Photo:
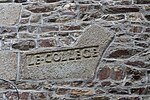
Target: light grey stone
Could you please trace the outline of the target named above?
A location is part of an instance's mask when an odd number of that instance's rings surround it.
[[[14,4],[6,3],[8,4],[4,3],[0,3],[0,25],[13,25],[17,23],[18,23],[20,15],[21,9],[21,5],[19,4],[12,3]]]
[[[101,57],[108,44],[111,42],[113,35],[107,31],[102,27],[96,25],[92,25],[92,26],[86,29],[85,31],[74,46],[73,47],[61,48],[61,47],[54,50],[44,50],[31,52],[23,53],[21,56],[21,79],[34,79],[36,80],[43,79],[56,80],[63,79],[75,80],[73,79],[89,80],[93,78],[94,76],[94,74],[99,63]]]
[[[15,80],[16,79],[16,75],[17,63],[17,57],[16,53],[8,52],[0,52],[0,78],[8,80]]]

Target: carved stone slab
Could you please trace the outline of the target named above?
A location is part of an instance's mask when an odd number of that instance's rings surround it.
[[[10,3],[6,4],[7,3],[3,4],[5,3],[0,3],[0,25],[11,25],[16,24],[19,19],[21,10],[21,5],[19,4],[8,4]]]
[[[55,80],[62,79],[67,79],[71,80],[76,79],[82,79],[87,80],[93,78],[95,71],[98,65],[103,52],[112,39],[112,34],[108,32],[102,27],[95,25],[93,25],[85,30],[85,31],[74,46],[72,47],[63,48],[59,48],[54,50],[48,50],[38,51],[23,53],[21,56],[22,61],[21,62],[21,79],[36,79],[34,80],[45,79]]]

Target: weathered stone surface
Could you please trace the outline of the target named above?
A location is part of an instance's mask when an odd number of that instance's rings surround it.
[[[6,95],[5,95],[7,99],[12,100],[19,100],[17,99],[22,100],[27,100],[29,97],[29,92],[20,92],[19,94],[19,98],[17,94],[18,93],[11,91],[6,92]]]
[[[149,22],[150,20],[150,15],[146,15],[145,17]]]
[[[7,3],[9,4],[0,4],[0,10],[1,8],[0,13],[0,25],[12,25],[18,23],[20,15],[21,9],[21,5],[19,4],[11,4]]]
[[[137,88],[132,88],[131,91],[132,94],[137,94],[142,95],[140,94],[145,94],[146,90],[147,89],[143,87],[139,87]]]
[[[20,3],[27,2],[27,0],[15,0],[16,3]]]
[[[54,39],[42,39],[37,42],[39,42],[39,46],[42,47],[52,47],[56,46],[56,44]]]
[[[96,97],[91,98],[91,100],[111,100],[109,99],[111,98],[107,97],[98,96]]]
[[[69,89],[63,88],[59,88],[56,90],[56,94],[59,95],[64,95],[68,93],[69,91]]]
[[[130,30],[128,31],[135,33],[141,33],[143,28],[139,26],[132,26]]]
[[[48,5],[50,4],[46,5],[37,3],[32,4],[28,5],[27,10],[28,10],[34,13],[38,13],[49,12],[53,11],[55,6],[53,5]]]
[[[149,4],[150,2],[149,0],[136,0],[134,1],[138,4]]]
[[[114,67],[113,69],[112,67],[111,77],[113,80],[117,80],[118,81],[123,80],[125,76],[124,71],[125,70],[121,67]]]
[[[114,51],[110,53],[109,57],[112,58],[128,58],[140,52],[140,50],[132,49],[120,49],[115,51]]]
[[[50,3],[57,2],[61,0],[44,0],[45,2]]]
[[[113,21],[122,20],[126,17],[125,16],[120,14],[121,15],[111,15],[103,16],[102,19],[109,21]]]
[[[134,81],[138,81],[142,79],[145,75],[146,72],[141,70],[133,69],[132,69],[128,67],[127,66],[126,72],[128,76],[132,76],[131,77],[132,84]],[[139,83],[141,82],[137,82]]]
[[[15,27],[0,27],[0,34],[10,33],[15,32],[17,31]]]
[[[112,38],[113,34],[112,34],[107,31],[102,27],[95,25],[93,25],[86,30],[74,45],[73,47],[68,47],[64,48],[60,47],[55,49],[56,50],[48,50],[42,51],[28,52],[21,55],[21,64],[22,68],[21,71],[22,73],[21,78],[24,79],[71,79],[82,79],[87,80],[93,78],[96,67],[97,67],[101,57],[104,50],[110,42]]]
[[[12,0],[0,0],[0,3],[5,3],[12,2]]]
[[[145,63],[142,61],[129,61],[125,63],[125,64],[138,67],[145,67]]]
[[[3,52],[1,50],[0,55],[0,65],[1,63],[0,70],[0,78],[8,80],[15,80],[16,76],[17,64],[17,55],[15,53]]]
[[[117,100],[140,100],[140,97],[122,97]],[[144,99],[147,100],[149,99]]]
[[[99,72],[99,79],[102,80],[109,78],[110,74],[110,72],[111,72],[109,67],[107,66],[103,67]]]
[[[106,82],[102,82],[101,84],[103,87],[108,86],[112,85],[111,84],[111,82],[109,81],[104,81]]]
[[[71,90],[71,93],[69,94],[79,96],[84,96],[93,95],[94,94],[93,91],[89,90],[82,90],[76,89],[78,90]]]
[[[21,17],[24,18],[28,17],[32,14],[28,11],[24,10],[23,12],[22,10]]]
[[[45,92],[46,93],[42,92],[34,92],[36,93],[32,93],[31,96],[31,100],[48,100],[46,99],[47,97],[47,93]]]
[[[108,14],[115,13],[121,13],[134,12],[139,12],[139,8],[135,6],[109,6],[107,9],[107,7],[103,9],[104,13],[110,13]]]
[[[36,45],[34,40],[23,40],[21,41],[20,41],[16,43],[15,42],[12,46],[12,48],[22,50],[29,50],[35,48]]]
[[[114,87],[116,88],[112,88],[108,89],[108,92],[112,94],[129,94],[129,90],[128,89],[118,88]]]

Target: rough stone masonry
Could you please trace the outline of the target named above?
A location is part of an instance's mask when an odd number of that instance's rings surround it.
[[[150,0],[0,0],[0,100],[150,100]]]

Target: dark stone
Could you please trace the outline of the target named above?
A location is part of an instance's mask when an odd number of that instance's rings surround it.
[[[98,96],[96,97],[91,98],[91,100],[111,100],[109,99],[111,98],[107,97]]]
[[[142,100],[138,97],[122,97],[117,100]]]
[[[133,93],[136,94],[140,95],[145,94],[145,88],[143,87],[139,88],[132,88],[131,91],[132,95]]]
[[[150,20],[150,15],[146,15],[145,17],[149,22]]]
[[[141,76],[139,75],[134,75],[131,77],[135,80],[140,80],[141,78]]]
[[[61,0],[45,0],[45,2],[50,3],[57,2]]]
[[[143,28],[139,26],[133,26],[132,28],[131,26],[130,32],[137,33],[141,33]]]
[[[102,82],[101,84],[103,87],[108,86],[112,85],[111,84],[111,82],[109,81],[104,81],[106,82]]]
[[[65,30],[81,30],[82,29],[80,25],[78,24],[71,23],[70,25],[70,23],[65,25],[64,25],[62,29]]]
[[[55,41],[54,39],[42,39],[44,40],[39,40],[38,42],[40,47],[52,47],[56,46]]]
[[[57,21],[59,18],[57,15],[52,17],[47,17],[42,20],[46,23],[52,23],[53,21],[53,23],[57,22]]]
[[[54,31],[58,31],[59,30],[59,26],[55,25],[51,25],[49,26],[41,26],[40,28],[42,33],[43,32],[47,32]]]
[[[106,66],[102,68],[99,72],[99,79],[102,80],[107,79],[110,75],[110,71],[111,71],[109,67]]]
[[[146,28],[145,32],[150,32],[150,28]]]
[[[108,91],[109,93],[114,94],[129,94],[129,93],[128,89],[115,88],[110,88]]]
[[[23,41],[19,41],[18,43],[14,43],[12,46],[12,48],[22,50],[29,50],[35,48],[36,45],[34,40],[25,40]]]
[[[107,57],[112,58],[129,58],[134,55],[140,52],[139,50],[135,49],[118,49],[120,50],[116,50],[110,53],[111,54]]]
[[[27,2],[27,0],[15,0],[16,3],[20,3]]]
[[[99,89],[98,89],[94,92],[98,95],[100,95],[105,93],[103,90]]]
[[[107,14],[108,12],[108,14],[111,13],[109,14],[121,13],[134,12],[139,12],[139,8],[135,6],[108,6],[110,7],[105,7],[107,8],[103,9],[103,12]]]
[[[31,100],[46,100],[47,96],[47,93],[45,92],[33,92],[31,95]]]
[[[56,94],[59,95],[66,95],[64,94],[68,93],[69,89],[61,88],[59,88],[56,90]]]
[[[150,2],[150,0],[136,0],[136,3],[139,4],[149,4]]]
[[[141,47],[146,48],[150,47],[150,44],[147,43],[135,42],[135,45]]]
[[[126,81],[125,86],[131,86],[132,84],[132,82],[127,82]]]
[[[71,86],[74,87],[78,87],[82,85],[83,85],[83,81],[75,81],[71,83]]]
[[[128,76],[131,75],[132,81],[137,81],[141,79],[143,79],[141,78],[146,75],[144,73],[146,72],[138,70],[129,68],[128,66],[126,70]]]
[[[27,92],[20,92],[19,94],[19,98],[16,92],[13,92],[9,91],[7,92],[6,93],[6,98],[10,100],[27,100],[29,96],[29,93]]]
[[[150,34],[139,34],[137,38],[135,38],[135,40],[142,41],[146,41],[150,38]]]
[[[52,5],[46,5],[35,3],[34,4],[30,4],[26,9],[34,13],[39,13],[50,12],[54,10],[54,6]]]
[[[138,67],[144,67],[145,65],[145,63],[141,61],[129,61],[125,63],[125,64]]]

